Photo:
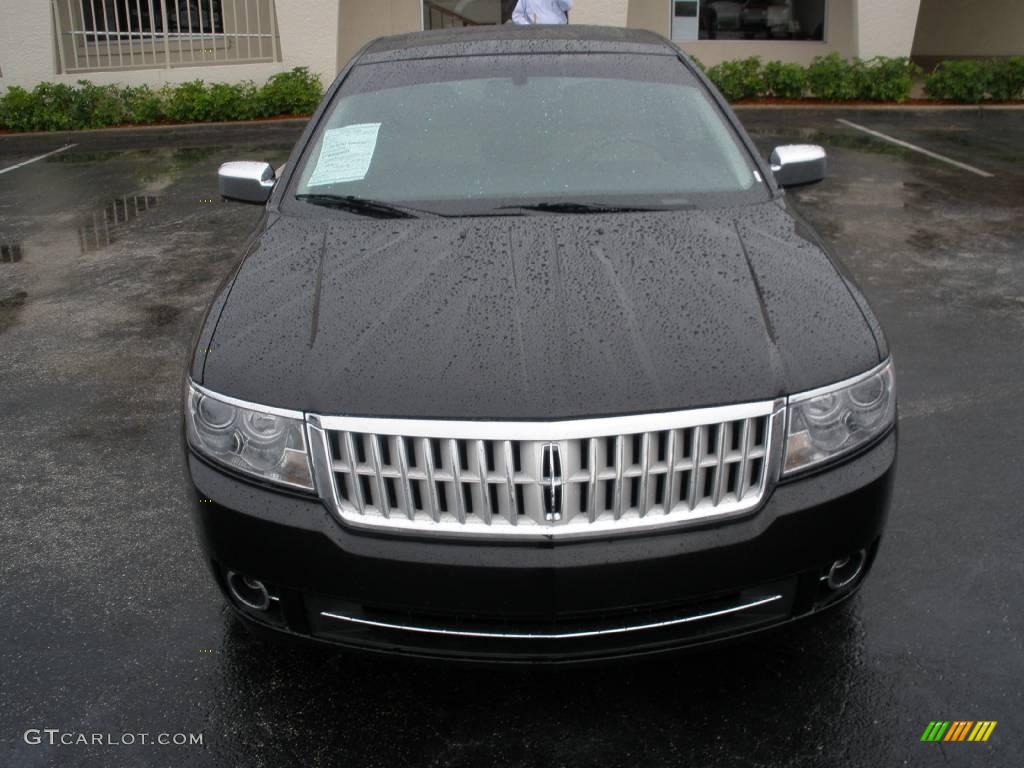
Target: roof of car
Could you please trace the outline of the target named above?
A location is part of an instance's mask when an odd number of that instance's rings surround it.
[[[465,56],[534,53],[610,53],[668,55],[677,55],[676,49],[663,37],[647,30],[579,25],[523,26],[505,24],[434,30],[379,38],[371,42],[364,51],[358,63],[368,63],[428,58],[441,58]]]

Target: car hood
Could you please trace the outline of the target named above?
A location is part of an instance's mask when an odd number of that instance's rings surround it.
[[[801,223],[778,202],[727,210],[616,214],[397,219],[281,217],[260,235],[214,305],[221,307],[211,343],[192,369],[206,387],[237,398],[285,408],[329,414],[423,418],[554,419],[660,411],[769,399],[848,378],[879,363],[879,348],[866,305]]]

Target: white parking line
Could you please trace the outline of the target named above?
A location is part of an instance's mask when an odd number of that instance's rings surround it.
[[[0,175],[17,169],[46,158],[53,155],[63,152],[76,146],[76,144],[69,144],[50,152],[30,159],[9,167],[0,170]]]
[[[991,178],[995,175],[975,167],[955,160],[948,157],[895,138],[844,119],[839,118],[837,122],[888,142],[914,151],[986,178]]]

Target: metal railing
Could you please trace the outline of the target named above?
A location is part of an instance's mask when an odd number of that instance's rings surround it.
[[[274,0],[51,0],[58,45],[60,71],[67,73],[267,62],[279,61],[281,57]]]

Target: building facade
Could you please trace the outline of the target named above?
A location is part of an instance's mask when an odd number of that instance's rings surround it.
[[[158,85],[196,79],[227,82],[262,81],[276,72],[306,65],[327,83],[361,46],[376,36],[443,27],[507,23],[516,0],[0,0],[0,91],[11,84],[30,87],[41,81],[119,83]],[[792,0],[575,0],[570,23],[646,28],[672,38],[707,64],[750,56],[801,63],[834,51],[845,57],[916,56],[928,61],[951,57],[1024,55],[1024,3],[1020,0]]]

